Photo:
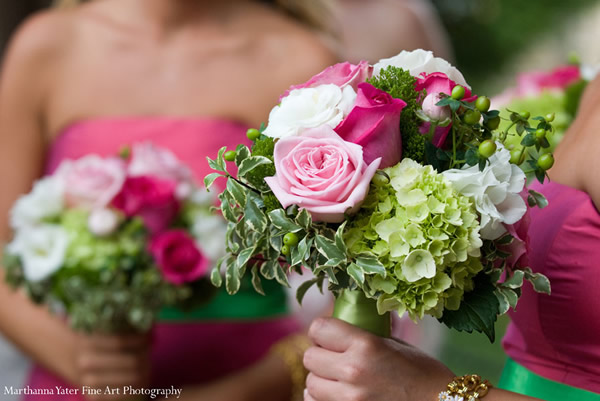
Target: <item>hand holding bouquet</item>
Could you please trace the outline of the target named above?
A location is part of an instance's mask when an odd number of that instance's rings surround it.
[[[6,278],[14,287],[24,287],[33,300],[65,312],[71,325],[78,330],[108,333],[143,332],[150,328],[158,311],[165,305],[191,305],[205,301],[213,293],[206,277],[212,261],[219,257],[219,227],[224,227],[219,217],[211,215],[212,199],[194,186],[192,173],[170,152],[147,143],[134,145],[128,155],[102,158],[96,155],[89,155],[79,159],[63,161],[55,173],[36,182],[32,192],[20,198],[11,211],[11,224],[16,236],[4,249]]]
[[[524,278],[532,282],[537,291],[549,292],[549,280],[527,268],[526,253],[527,204],[543,206],[546,200],[540,194],[526,190],[526,175],[543,180],[552,161],[532,158],[520,168],[522,161],[505,148],[502,142],[513,135],[527,140],[525,147],[539,148],[541,143],[528,141],[537,130],[552,131],[552,124],[546,118],[512,113],[510,129],[499,131],[499,111],[490,109],[489,98],[474,96],[459,70],[428,52],[419,50],[383,60],[375,65],[341,63],[328,68],[304,84],[290,88],[271,112],[267,126],[247,133],[254,143],[251,149],[240,144],[235,151],[223,148],[209,164],[216,172],[204,178],[207,188],[220,176],[227,177],[227,187],[219,196],[222,214],[228,220],[227,255],[218,262],[211,275],[214,285],[221,285],[221,267],[225,269],[226,287],[232,294],[238,290],[240,278],[250,270],[256,290],[261,292],[259,275],[287,285],[286,270],[310,269],[316,277],[298,288],[299,301],[311,284],[322,286],[325,278],[337,298],[335,315],[384,336],[387,328],[372,316],[393,311],[418,319],[429,313],[455,329],[484,331],[493,341],[495,318],[517,304]],[[237,175],[228,173],[227,161],[236,163]]]

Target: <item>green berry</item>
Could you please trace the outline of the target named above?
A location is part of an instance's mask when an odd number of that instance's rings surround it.
[[[251,129],[248,129],[246,134],[248,139],[254,141],[260,137],[260,132],[259,130],[254,128],[249,128]]]
[[[485,96],[479,96],[475,102],[475,105],[476,109],[483,113],[487,112],[489,109],[491,104],[490,99]]]
[[[460,85],[456,85],[452,90],[451,95],[452,98],[456,100],[461,100],[465,95],[465,89],[464,87]]]
[[[281,248],[281,254],[286,255],[284,256],[289,256],[291,254],[291,250],[289,246],[287,245],[283,245]]]
[[[390,179],[388,175],[380,171],[377,171],[373,177],[372,182],[377,186],[382,186],[387,185],[390,181]]]
[[[511,156],[510,161],[511,164],[519,165],[520,164],[524,161],[524,157],[523,148],[519,147],[514,149],[510,151]]]
[[[522,117],[524,119],[529,119],[530,117],[530,112],[528,111],[523,111],[519,113],[520,117]]]
[[[540,168],[545,171],[550,169],[553,165],[554,163],[554,159],[552,154],[548,153],[544,154],[542,154],[538,159],[537,163]]]
[[[548,122],[553,122],[555,118],[555,113],[551,113],[546,115],[545,120]]]
[[[283,238],[283,243],[289,247],[293,247],[297,245],[299,241],[298,236],[294,233],[290,232],[286,234],[285,234]]]
[[[480,111],[476,110],[467,110],[467,111],[464,115],[463,119],[465,123],[469,125],[473,125],[477,124],[480,120],[481,119],[481,115]]]
[[[479,146],[478,151],[481,157],[485,158],[489,158],[490,157],[496,152],[497,146],[495,142],[491,140],[484,140]]]
[[[535,131],[535,135],[537,139],[543,139],[546,135],[546,130],[542,128],[540,128]]]
[[[486,121],[485,125],[488,129],[493,131],[499,127],[501,120],[499,116],[495,116],[497,117],[490,118]]]
[[[229,151],[225,152],[224,157],[225,160],[230,162],[235,160],[237,154],[236,151],[230,150],[232,151]]]

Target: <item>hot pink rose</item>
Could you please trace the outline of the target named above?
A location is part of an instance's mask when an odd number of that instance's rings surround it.
[[[162,233],[153,238],[150,245],[149,250],[155,259],[162,272],[165,279],[172,284],[179,285],[193,281],[205,275],[209,268],[210,262],[199,250],[196,246],[192,238],[183,230],[170,230]]]
[[[438,119],[438,118],[449,114],[448,106],[441,107],[435,105],[441,97],[441,94],[450,95],[456,83],[448,78],[446,74],[439,72],[428,74],[424,74],[418,77],[415,89],[418,91],[426,90],[427,96],[423,99],[422,106],[424,112],[433,119]],[[432,143],[437,147],[442,147],[452,126],[450,124],[444,127],[436,127],[434,134]],[[465,96],[463,100],[468,102],[476,100],[476,96],[472,96],[469,89],[465,86]],[[429,132],[431,124],[427,122],[421,125],[421,133],[425,134]]]
[[[131,176],[154,176],[164,178],[178,183],[177,194],[179,198],[184,198],[191,193],[193,179],[193,175],[189,168],[185,165],[170,151],[166,149],[158,147],[149,142],[146,142],[133,145],[131,159],[128,167],[128,171]]]
[[[376,159],[368,166],[364,161],[361,146],[343,140],[328,126],[323,126],[307,130],[299,136],[286,137],[279,140],[275,145],[274,156],[276,175],[264,179],[284,207],[295,204],[310,212],[314,221],[339,222],[344,221],[344,215],[356,212],[367,194],[370,182],[382,159]]]
[[[179,208],[179,204],[175,196],[176,182],[162,179],[150,176],[141,176],[139,177],[128,177],[123,186],[122,190],[116,197],[113,202],[113,206],[123,211],[127,217],[140,216],[151,233],[156,233],[166,229],[176,214]]]
[[[314,76],[306,82],[302,84],[292,86],[281,96],[279,100],[287,96],[293,89],[312,88],[326,84],[334,84],[342,88],[345,86],[350,85],[356,90],[358,84],[366,81],[366,79],[371,77],[373,69],[366,61],[362,61],[357,65],[355,65],[347,62],[335,64],[335,65],[328,67],[320,73]]]
[[[89,155],[74,161],[63,162],[56,173],[64,183],[66,200],[70,205],[87,209],[102,208],[108,205],[119,192],[122,187],[126,177],[126,169],[125,164],[121,159],[115,158],[102,158],[97,155]]]
[[[363,146],[363,156],[366,163],[370,163],[377,158],[382,158],[381,168],[393,166],[401,160],[402,150],[400,128],[399,124],[401,111],[407,104],[400,99],[395,99],[387,93],[374,87],[367,83],[360,83],[358,87],[357,97],[355,105],[349,114],[335,129],[343,140]]]

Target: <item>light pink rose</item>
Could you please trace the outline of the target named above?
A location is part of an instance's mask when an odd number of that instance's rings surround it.
[[[149,231],[154,234],[166,229],[179,210],[179,203],[175,197],[176,183],[173,181],[161,179],[151,176],[141,176],[139,177],[128,177],[123,186],[122,190],[115,198],[113,202],[113,206],[122,211],[128,217],[138,216],[141,217]]]
[[[60,179],[64,183],[65,193],[65,198],[68,205],[82,208],[90,210],[96,208],[103,208],[107,206],[120,191],[126,178],[126,167],[124,162],[118,158],[102,158],[97,155],[88,155],[74,161],[67,161],[61,164],[56,173]]]
[[[210,267],[210,261],[200,251],[196,246],[192,238],[183,230],[170,230],[162,233],[153,238],[148,249],[155,259],[166,281],[176,285],[180,285],[191,282],[205,275]]]
[[[370,182],[382,159],[377,159],[368,165],[364,162],[362,149],[360,145],[348,142],[339,137],[331,127],[325,125],[320,127],[306,130],[300,136],[284,137],[275,144],[274,155],[276,175],[264,179],[284,208],[295,204],[311,213],[313,221],[340,222],[344,220],[344,214],[351,214],[356,212],[367,194]]]
[[[432,116],[439,115],[443,115],[449,112],[449,106],[444,106],[440,108],[447,110],[436,110],[441,106],[436,106],[431,104],[433,100],[441,98],[441,94],[450,95],[456,83],[450,79],[446,74],[439,72],[428,74],[424,74],[418,77],[415,87],[417,91],[425,90],[428,96],[423,99],[422,107],[425,113]],[[444,127],[436,127],[434,134],[432,144],[439,148],[443,146],[449,132],[451,128],[451,124]],[[476,97],[471,95],[471,91],[465,86],[465,95],[463,100],[467,102],[475,101]],[[426,135],[430,129],[430,123],[426,122],[421,125],[420,132]],[[427,99],[431,94],[435,97]]]
[[[339,136],[346,141],[363,146],[363,156],[366,163],[370,163],[377,158],[381,158],[381,168],[393,166],[401,160],[402,148],[400,129],[400,118],[401,112],[406,105],[404,101],[394,98],[384,91],[378,89],[367,83],[360,83],[358,87],[357,97],[355,105],[349,114],[335,129]]]
[[[154,176],[163,178],[177,182],[178,186],[177,191],[178,198],[186,198],[191,192],[193,180],[193,175],[190,169],[185,165],[169,150],[156,146],[149,142],[133,144],[131,159],[128,168],[129,175],[134,176]]]
[[[367,61],[362,61],[357,65],[346,62],[336,64],[327,68],[304,83],[299,85],[292,85],[280,98],[280,100],[289,95],[290,92],[295,89],[308,88],[312,88],[326,84],[334,84],[342,88],[348,85],[352,86],[355,91],[357,89],[357,85],[363,82],[372,75],[373,67],[369,65]]]
[[[539,95],[543,90],[555,90],[562,91],[572,84],[581,79],[581,73],[578,66],[569,65],[559,67],[549,72],[545,71],[533,71],[522,73],[517,76],[517,86],[507,90],[492,99],[493,107],[500,107],[508,104],[516,98]]]

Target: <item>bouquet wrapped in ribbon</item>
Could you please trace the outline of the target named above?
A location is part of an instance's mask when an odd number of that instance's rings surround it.
[[[11,212],[11,222],[15,238],[5,247],[4,262],[6,280],[15,287],[23,287],[32,299],[66,315],[71,325],[77,330],[108,333],[141,332],[149,330],[160,308],[167,305],[194,306],[209,299],[214,292],[208,279],[211,263],[224,253],[222,242],[225,232],[224,220],[210,212],[215,200],[194,185],[192,174],[171,152],[143,142],[125,150],[121,156],[107,157],[92,155],[62,162],[54,174],[45,177],[36,182],[31,192],[18,199]]]
[[[234,150],[221,149],[216,159],[208,162],[215,171],[204,179],[207,188],[221,175],[227,178],[226,189],[219,194],[221,212],[228,222],[226,242],[228,254],[219,260],[210,276],[215,285],[221,285],[223,269],[228,292],[236,293],[242,276],[251,273],[256,290],[260,292],[260,276],[287,284],[287,271],[309,269],[315,275],[297,290],[300,302],[309,286],[327,284],[336,296],[334,315],[378,334],[389,335],[389,312],[407,313],[415,320],[429,314],[457,330],[482,331],[493,341],[495,318],[516,305],[524,279],[530,281],[538,291],[550,292],[548,279],[526,267],[528,206],[545,206],[543,195],[526,189],[526,176],[542,179],[553,161],[552,156],[532,158],[522,165],[502,143],[514,135],[531,144],[523,146],[540,149],[545,143],[528,140],[539,130],[552,131],[551,122],[543,116],[531,119],[527,113],[511,113],[511,129],[499,130],[499,111],[490,109],[489,98],[474,95],[460,72],[446,61],[420,49],[380,61],[374,65],[341,63],[328,68],[305,83],[290,88],[271,111],[267,127],[247,131],[252,147],[240,145]],[[230,173],[228,162],[238,167],[235,174]]]

